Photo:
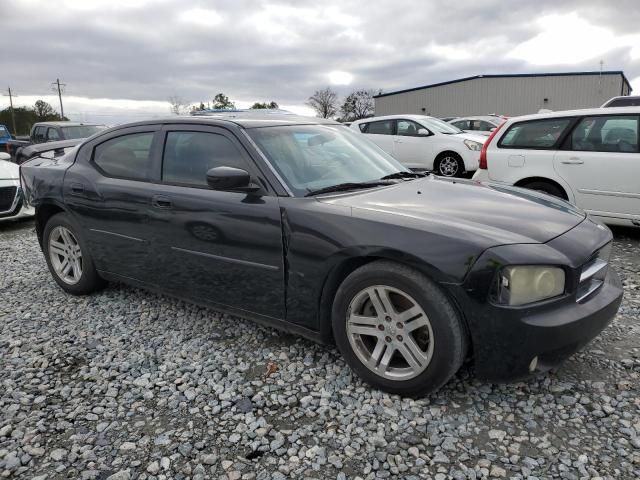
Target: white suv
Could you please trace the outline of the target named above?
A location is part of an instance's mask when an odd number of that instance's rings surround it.
[[[482,150],[479,169],[474,176],[474,180],[514,185],[541,191],[563,198],[582,208],[605,223],[640,226],[640,153],[638,137],[640,126],[640,107],[623,107],[564,111],[519,117],[509,119],[491,134]]]
[[[467,172],[474,172],[478,167],[480,151],[487,137],[465,133],[452,125],[430,116],[414,115],[393,115],[369,118],[353,122],[350,127],[368,138],[407,167],[412,169],[433,171],[440,175],[450,177],[460,176]]]

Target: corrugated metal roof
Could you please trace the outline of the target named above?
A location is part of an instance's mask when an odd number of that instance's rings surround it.
[[[509,74],[496,74],[478,75],[427,85],[406,89],[376,95],[372,98],[377,98],[425,89],[447,85],[472,80],[484,78],[501,78],[524,77],[543,77],[566,76],[588,76],[611,75],[620,75],[628,87],[630,92],[632,90],[630,84],[623,71],[588,71],[584,72],[568,72],[546,73],[531,73]]]

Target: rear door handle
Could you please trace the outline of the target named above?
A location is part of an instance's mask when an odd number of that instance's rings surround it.
[[[71,186],[71,192],[74,194],[83,194],[84,192],[84,185],[77,183],[72,183]]]
[[[171,208],[172,204],[171,200],[167,197],[162,195],[153,195],[152,200],[152,206],[158,208],[162,208],[164,209]]]
[[[566,164],[583,164],[584,162],[577,157],[568,157],[570,158],[566,160],[562,160],[561,163]]]

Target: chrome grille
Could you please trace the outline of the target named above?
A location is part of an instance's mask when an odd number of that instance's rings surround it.
[[[7,187],[0,187],[0,214],[11,210],[15,203],[17,191],[17,186],[9,186]]]
[[[579,302],[585,300],[599,289],[603,284],[607,274],[612,246],[612,243],[610,242],[599,250],[588,262],[584,264],[581,270],[580,278],[578,286],[576,300]]]

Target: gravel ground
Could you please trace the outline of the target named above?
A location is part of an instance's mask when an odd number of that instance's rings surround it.
[[[616,321],[585,351],[572,357],[561,369],[516,384],[494,385],[476,381],[468,365],[436,395],[415,401],[375,391],[360,382],[345,365],[336,350],[179,301],[116,284],[97,295],[79,298],[66,295],[53,283],[37,244],[31,221],[0,226],[0,476],[14,478],[150,479],[187,478],[273,479],[296,478],[411,478],[460,479],[495,478],[640,479],[640,230],[617,230],[613,262],[624,280],[626,296]]]

